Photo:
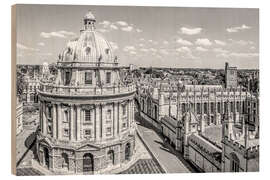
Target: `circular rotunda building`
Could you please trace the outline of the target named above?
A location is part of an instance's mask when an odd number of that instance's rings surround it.
[[[77,38],[68,42],[67,46],[58,57],[57,66],[58,73],[55,79],[48,78],[48,74],[44,73],[41,81],[39,93],[40,107],[40,129],[37,135],[37,154],[40,165],[45,167],[54,172],[87,173],[97,173],[105,171],[108,169],[116,168],[128,162],[132,157],[135,145],[134,99],[136,89],[134,83],[126,83],[121,80],[117,57],[113,55],[113,51],[111,45],[102,35],[95,31],[95,24],[96,20],[92,13],[88,12],[83,19],[84,28],[80,32],[80,36]]]

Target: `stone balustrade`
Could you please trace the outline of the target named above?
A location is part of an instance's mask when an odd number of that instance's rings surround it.
[[[129,93],[137,91],[136,90],[136,88],[134,84],[110,86],[99,87],[79,86],[70,86],[58,85],[50,83],[41,83],[39,92],[42,94],[62,95],[65,96],[101,96],[99,95],[105,96]]]

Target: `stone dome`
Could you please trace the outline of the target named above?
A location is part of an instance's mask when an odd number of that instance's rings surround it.
[[[66,47],[63,52],[60,56],[60,61],[67,62],[81,62],[96,63],[101,62],[101,66],[103,64],[107,64],[107,65],[115,63],[117,59],[113,56],[113,50],[110,44],[100,33],[96,32],[94,24],[95,24],[95,18],[91,12],[88,12],[84,17],[84,29],[80,31],[80,36],[68,42]]]

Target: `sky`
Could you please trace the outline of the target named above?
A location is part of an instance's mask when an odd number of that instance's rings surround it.
[[[259,68],[259,9],[219,8],[144,7],[106,6],[35,5],[18,5],[16,17],[17,19],[17,64],[42,64],[45,62],[52,63],[57,61],[58,55],[62,52],[69,40],[80,35],[80,31],[83,27],[83,16],[90,10],[96,18],[96,31],[100,32],[111,44],[120,64],[125,65],[133,64],[139,66],[150,67],[197,68],[224,68],[225,62],[229,62],[231,66],[236,66],[240,69],[245,68]]]

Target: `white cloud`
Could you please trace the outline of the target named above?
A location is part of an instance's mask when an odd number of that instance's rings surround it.
[[[127,52],[131,51],[135,51],[137,49],[133,46],[125,46],[123,49],[123,51]]]
[[[130,51],[129,53],[134,55],[137,54],[136,51]]]
[[[140,51],[145,52],[149,52],[149,49],[143,48],[141,48]]]
[[[213,51],[219,53],[228,53],[230,51],[226,50],[225,50],[221,48],[214,48]]]
[[[129,26],[125,27],[120,28],[124,31],[129,32],[133,30],[133,27],[132,26]]]
[[[209,50],[207,49],[199,46],[195,48],[197,49],[195,50],[202,52],[207,52]]]
[[[36,52],[40,50],[35,48],[29,47],[20,43],[18,43],[16,44],[17,48],[17,49],[21,50],[32,51],[36,51]]]
[[[142,31],[142,30],[138,28],[135,30],[139,33],[143,32]]]
[[[244,24],[242,26],[232,27],[225,29],[228,31],[226,32],[233,33],[241,31],[248,29],[251,29],[251,27]]]
[[[211,46],[212,44],[212,43],[209,39],[203,38],[201,39],[197,39],[195,43],[195,44],[205,46]]]
[[[41,42],[39,42],[38,45],[41,46],[45,46],[45,43]]]
[[[110,26],[111,29],[117,30],[118,28],[116,25],[112,24]]]
[[[214,40],[217,45],[225,46],[226,44],[226,42],[218,40]]]
[[[180,29],[182,34],[191,35],[193,35],[200,34],[202,30],[202,28],[189,28],[183,27]]]
[[[161,48],[160,53],[164,55],[168,55],[169,53],[167,50],[163,49],[162,50]]]
[[[185,40],[181,38],[180,37],[177,41],[177,43],[178,43],[185,46],[190,46],[194,44],[189,41]]]
[[[181,54],[182,57],[188,59],[199,59],[193,55],[191,49],[185,46],[182,47],[178,48],[177,47],[176,51]]]
[[[164,42],[163,40],[163,44],[167,45],[168,43],[169,45],[169,42],[165,40]]]
[[[102,33],[110,32],[109,31],[109,30],[101,28],[102,29],[98,29],[96,30]]]
[[[157,52],[157,49],[153,48],[148,49],[153,52]]]
[[[140,43],[139,46],[140,47],[144,47],[144,44]]]
[[[103,27],[107,27],[112,23],[110,21],[105,20],[101,22],[98,24],[105,26]]]
[[[255,46],[251,46],[250,48],[251,50],[255,50],[256,49]]]
[[[62,30],[61,31],[51,32],[41,32],[40,35],[41,37],[46,38],[56,37],[61,38],[67,38],[67,36],[72,36],[76,35],[75,33]]]
[[[124,21],[117,21],[116,23],[121,26],[128,26],[128,23]]]
[[[232,53],[229,55],[233,57],[248,58],[257,57],[260,55],[257,53]]]

